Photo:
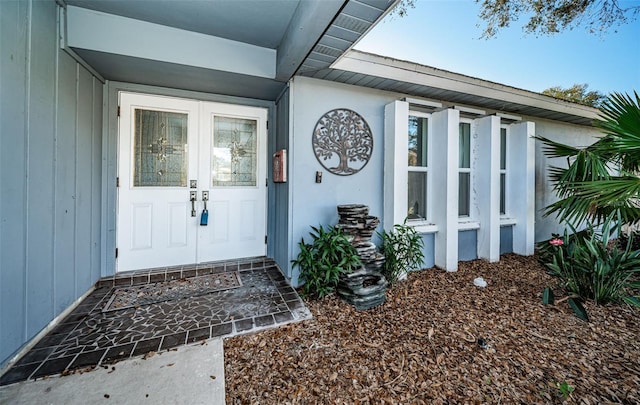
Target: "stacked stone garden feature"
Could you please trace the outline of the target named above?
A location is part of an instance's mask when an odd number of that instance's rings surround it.
[[[341,276],[337,288],[337,294],[361,311],[383,304],[386,298],[385,293],[388,285],[387,281],[380,271],[384,263],[385,259],[371,239],[379,223],[379,219],[374,216],[369,216],[369,207],[365,205],[352,204],[337,206],[339,221],[336,227],[342,229],[361,259],[363,266],[357,271]]]

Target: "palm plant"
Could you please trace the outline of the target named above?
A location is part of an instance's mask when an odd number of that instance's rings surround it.
[[[600,108],[602,116],[593,123],[604,132],[604,136],[588,147],[580,148],[559,143],[542,137],[537,138],[543,142],[543,151],[547,157],[567,157],[568,168],[550,167],[550,176],[560,200],[547,207],[545,215],[557,214],[558,220],[578,225],[585,220],[600,223],[615,211],[626,224],[638,222],[640,218],[640,179],[638,174],[640,169],[640,96],[634,91],[634,97],[613,92]]]
[[[542,250],[543,263],[552,273],[560,278],[568,291],[573,295],[567,302],[582,319],[589,320],[581,303],[582,299],[593,299],[596,303],[623,302],[640,307],[638,271],[640,264],[640,251],[631,249],[631,240],[622,248],[609,248],[609,236],[616,233],[620,234],[621,225],[640,223],[640,96],[634,91],[634,97],[615,93],[609,96],[600,109],[601,117],[594,123],[605,135],[589,147],[579,148],[538,137],[544,143],[543,151],[547,157],[565,157],[568,162],[568,168],[550,167],[550,174],[559,200],[547,207],[545,215],[556,214],[560,222],[566,222],[573,232],[571,239],[565,231],[564,240],[554,239],[549,242],[552,246]],[[548,287],[543,294],[543,302],[552,303],[554,296]],[[576,232],[576,228],[586,221],[586,234]],[[602,224],[602,237],[596,231],[594,224]]]

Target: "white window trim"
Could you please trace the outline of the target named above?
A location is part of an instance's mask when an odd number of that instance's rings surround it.
[[[459,124],[466,123],[470,124],[470,168],[459,168],[459,161],[457,165],[458,167],[457,173],[459,182],[459,173],[469,173],[469,215],[462,216],[458,215],[459,221],[459,228],[460,230],[463,223],[477,223],[477,227],[465,228],[468,229],[475,229],[479,228],[479,223],[477,222],[474,214],[475,210],[473,185],[475,180],[474,176],[475,156],[474,152],[475,146],[475,120],[464,118],[460,118],[458,126],[459,129]],[[461,197],[458,194],[458,199]]]
[[[431,114],[417,111],[409,110],[407,118],[407,124],[410,116],[414,116],[428,119],[427,130],[427,167],[417,166],[409,166],[407,162],[407,172],[427,172],[427,188],[426,193],[427,197],[426,206],[427,204],[426,219],[421,219],[407,220],[407,224],[415,228],[418,233],[432,233],[437,232],[437,227],[432,222],[432,199],[431,195],[432,181],[432,171],[430,168],[432,160],[432,118]],[[408,162],[408,142],[405,147],[407,154],[405,161]],[[407,201],[404,201],[404,206],[407,207]]]
[[[500,175],[505,174],[505,188],[504,192],[505,200],[505,212],[500,214],[501,220],[501,224],[503,219],[508,219],[510,210],[509,197],[509,163],[509,151],[510,153],[509,144],[509,126],[504,124],[500,126],[500,130],[504,129],[506,130],[505,143],[505,169],[499,169]]]
[[[514,218],[504,216],[506,217],[500,217],[500,225],[501,227],[506,226],[512,226],[517,224],[517,220]]]
[[[458,223],[458,229],[459,231],[472,230],[479,229],[480,227],[480,222],[478,221],[470,220],[466,217],[461,217],[461,219]]]

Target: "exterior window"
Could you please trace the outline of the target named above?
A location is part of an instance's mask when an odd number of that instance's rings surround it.
[[[507,128],[504,127],[500,129],[500,215],[506,215],[506,186],[507,168],[506,164],[507,146]]]
[[[459,167],[458,171],[459,177],[459,188],[458,215],[461,217],[470,217],[471,193],[471,124],[468,122],[461,122],[459,125]]]
[[[429,120],[428,115],[419,113],[410,112],[408,126],[408,190],[407,219],[425,221],[428,219],[428,163],[428,147],[429,139],[428,126]]]

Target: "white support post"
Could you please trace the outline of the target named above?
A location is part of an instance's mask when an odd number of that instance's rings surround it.
[[[513,252],[522,255],[532,255],[534,251],[535,199],[535,151],[534,146],[535,126],[534,122],[524,122],[511,125],[509,135],[509,150],[507,155],[508,179],[507,189],[511,216],[516,220],[513,229]]]
[[[477,254],[479,258],[494,262],[499,261],[500,257],[500,118],[496,116],[488,116],[476,120],[474,126],[476,131],[475,154],[476,163],[473,188],[477,203],[477,216],[480,226],[477,232]]]
[[[408,187],[408,163],[407,159],[408,147],[408,125],[409,103],[402,101],[395,101],[385,106],[384,165],[384,207],[383,228],[388,231],[396,224],[402,223],[407,215]]]
[[[433,151],[430,168],[433,174],[433,184],[431,188],[433,195],[431,199],[432,205],[433,222],[439,230],[435,235],[435,265],[448,271],[457,271],[458,261],[458,171],[459,137],[459,111],[450,109],[432,113],[432,147]]]

